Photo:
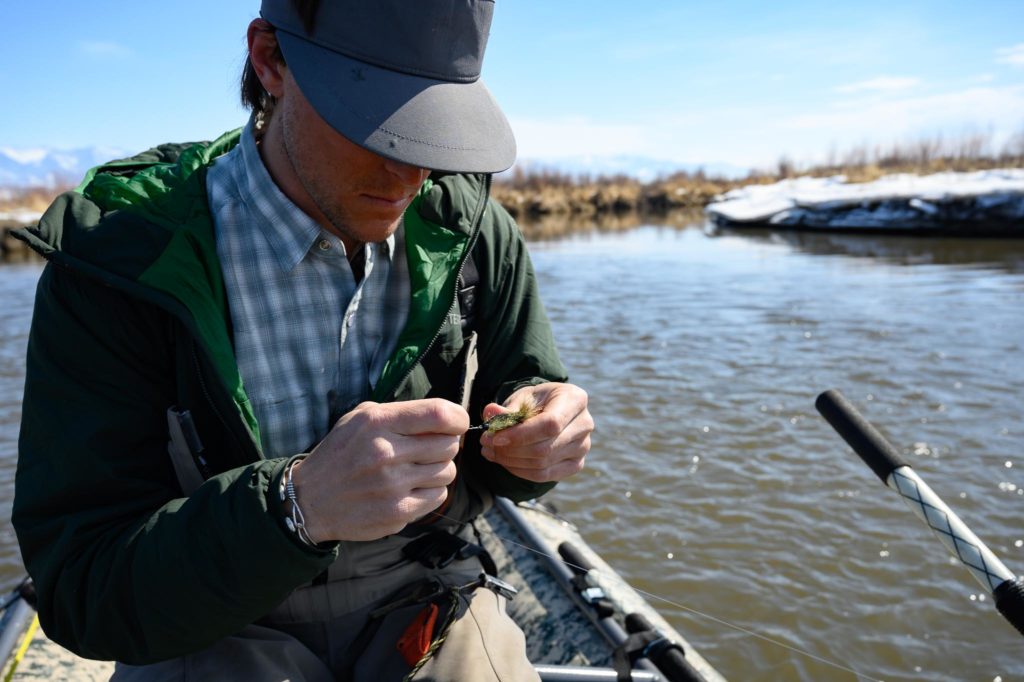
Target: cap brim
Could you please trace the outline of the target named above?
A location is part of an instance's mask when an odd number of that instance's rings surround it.
[[[277,37],[287,63],[303,95],[326,122],[351,141],[382,156],[418,167],[437,171],[494,173],[509,169],[515,160],[516,146],[511,127],[491,94],[481,80],[465,83],[443,81],[401,73],[374,66],[318,46],[283,30],[278,30]]]

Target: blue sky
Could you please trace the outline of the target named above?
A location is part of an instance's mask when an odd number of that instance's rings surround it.
[[[1014,134],[1024,134],[1024,1],[842,2],[727,2],[498,0],[483,76],[516,129],[521,158],[552,160],[569,156],[630,154],[687,163],[727,162],[744,166],[770,166],[783,154],[799,162],[824,159],[829,152],[941,134],[948,138],[988,132],[997,146]],[[107,146],[133,152],[163,141],[205,139],[244,122],[245,114],[237,104],[236,80],[243,61],[245,27],[258,11],[258,0],[178,0],[174,3],[58,2],[5,3],[0,44],[0,93],[0,148]]]

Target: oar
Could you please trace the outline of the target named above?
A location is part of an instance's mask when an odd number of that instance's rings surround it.
[[[833,389],[818,395],[815,405],[822,415],[886,485],[900,494],[914,513],[933,530],[949,551],[965,565],[984,589],[993,595],[997,609],[1020,633],[1024,635],[1024,581],[1013,574],[994,554],[934,492],[900,456],[893,446],[869,423],[856,410],[838,391]]]

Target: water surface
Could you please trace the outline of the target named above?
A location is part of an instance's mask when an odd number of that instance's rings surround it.
[[[644,589],[674,602],[662,610],[728,678],[740,680],[853,680],[856,676],[693,614],[690,608],[881,680],[1024,680],[1024,644],[963,567],[951,565],[944,547],[843,443],[812,407],[817,394],[838,387],[902,451],[913,466],[1013,569],[1024,570],[1024,466],[1020,398],[1024,393],[1024,243],[758,233],[710,235],[695,227],[681,230],[651,227],[619,235],[600,235],[532,245],[543,293],[572,378],[588,389],[599,428],[585,474],[557,488],[552,497],[609,561]]]

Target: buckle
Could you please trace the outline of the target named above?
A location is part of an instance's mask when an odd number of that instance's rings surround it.
[[[469,592],[479,588],[485,588],[490,590],[510,601],[518,594],[518,589],[509,583],[486,573],[482,572],[479,577],[475,580],[456,588],[460,593]]]
[[[434,530],[406,544],[402,549],[403,556],[410,560],[417,561],[429,568],[444,568],[456,560],[464,560],[479,555],[483,552],[482,548],[445,531]]]
[[[397,609],[410,605],[429,602],[445,593],[448,589],[439,581],[435,579],[429,579],[419,584],[409,593],[393,600],[378,607],[369,613],[369,620],[377,619]]]

